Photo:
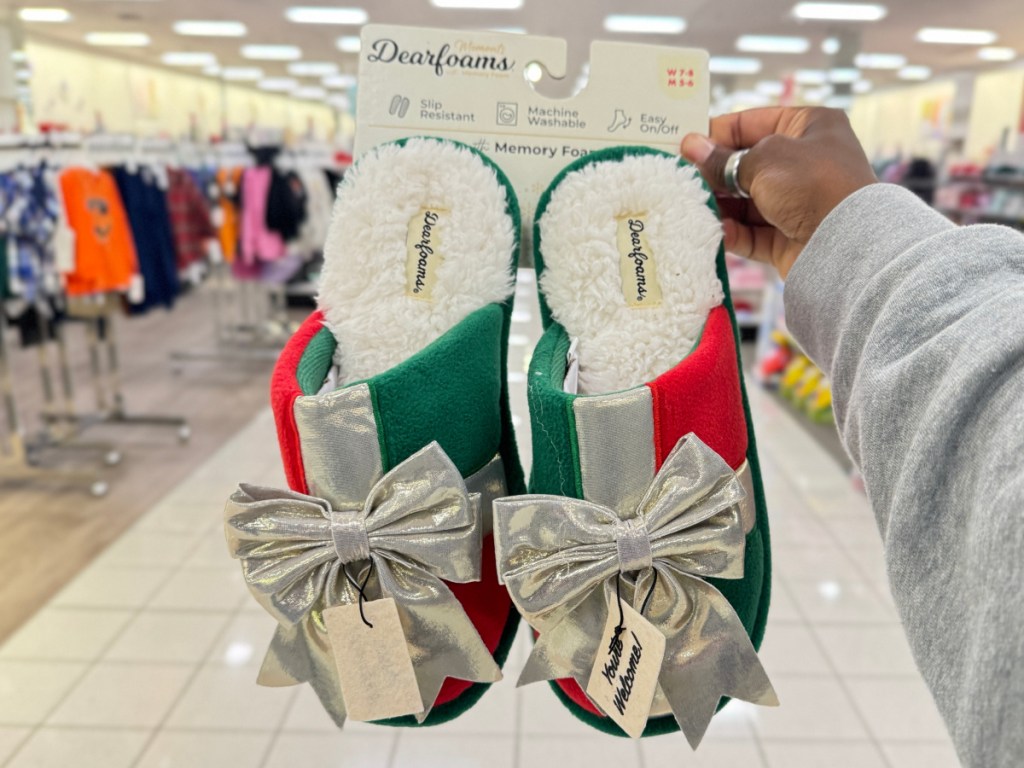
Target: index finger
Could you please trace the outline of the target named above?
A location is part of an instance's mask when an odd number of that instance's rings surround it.
[[[779,132],[799,108],[775,107],[767,107],[727,114],[711,119],[709,137],[713,143],[735,149],[744,149],[752,147],[765,137]]]

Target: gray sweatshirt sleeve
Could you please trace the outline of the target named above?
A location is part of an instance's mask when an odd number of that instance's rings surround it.
[[[967,768],[1009,768],[1024,765],[1024,236],[1009,228],[986,225],[956,227],[902,188],[877,183],[853,194],[826,218],[789,273],[785,291],[787,325],[797,341],[831,379],[836,419],[845,447],[862,473],[884,542],[889,582],[916,660]]]

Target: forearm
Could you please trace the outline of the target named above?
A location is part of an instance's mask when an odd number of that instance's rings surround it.
[[[876,184],[853,194],[824,221],[793,267],[786,287],[787,321],[799,343],[831,377],[837,422],[846,447],[862,473],[885,543],[890,581],[917,660],[968,767],[1017,764],[1024,749],[1024,682],[1019,671],[1024,660],[1024,602],[1020,589],[1024,528],[1018,523],[1024,500],[1021,466],[1024,439],[1024,236],[1002,227],[956,228],[903,190]]]

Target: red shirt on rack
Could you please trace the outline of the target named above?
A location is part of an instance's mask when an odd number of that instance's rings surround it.
[[[192,264],[207,259],[207,241],[214,238],[216,234],[211,221],[209,208],[205,199],[190,175],[185,170],[170,168],[168,174],[167,204],[175,245],[178,269],[182,271]]]

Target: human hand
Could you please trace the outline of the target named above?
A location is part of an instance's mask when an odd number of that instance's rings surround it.
[[[730,252],[775,266],[783,279],[824,218],[851,193],[878,181],[843,111],[821,108],[777,108],[752,109],[711,119],[710,138],[689,133],[681,143],[681,155],[697,166],[719,197],[723,220],[725,246]],[[737,149],[750,149],[741,162],[737,180],[741,189],[750,193],[751,199],[725,197],[724,169],[729,156]]]

